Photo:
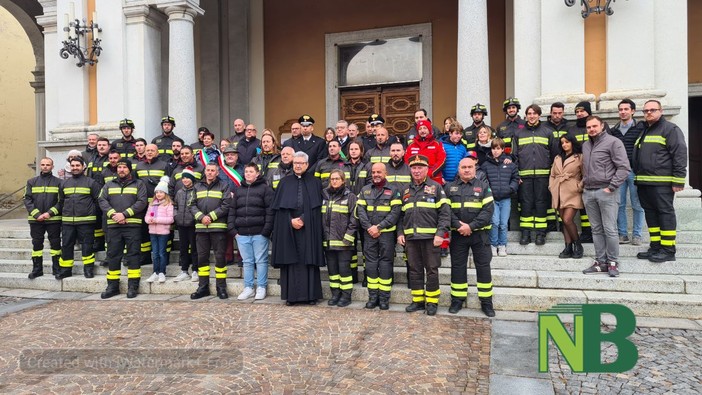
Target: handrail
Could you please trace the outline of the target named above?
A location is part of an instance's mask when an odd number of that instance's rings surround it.
[[[0,198],[0,206],[9,201],[15,195],[19,192],[23,191],[25,187],[26,186],[23,186],[18,189]],[[0,213],[0,218],[1,218],[19,208],[24,206],[23,202],[20,202],[1,214]]]
[[[2,198],[0,200],[0,205],[1,205],[11,198],[12,196],[21,191],[24,190],[25,186],[23,186],[13,192],[8,194]]]

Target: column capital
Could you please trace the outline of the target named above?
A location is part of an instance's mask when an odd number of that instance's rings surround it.
[[[40,6],[41,4],[43,10],[43,14],[36,17],[37,24],[43,27],[45,33],[56,32],[57,24],[57,0],[39,0]]]
[[[126,18],[126,25],[144,23],[155,28],[160,28],[165,23],[166,19],[165,15],[157,10],[145,4],[128,4],[123,7],[123,11]]]
[[[153,3],[156,7],[162,10],[168,15],[169,19],[183,19],[191,21],[197,16],[204,14],[204,10],[199,6],[199,0],[163,0]]]
[[[30,86],[35,90],[35,94],[40,93],[45,93],[45,73],[43,67],[37,67],[32,73],[34,76],[34,81],[29,82]]]

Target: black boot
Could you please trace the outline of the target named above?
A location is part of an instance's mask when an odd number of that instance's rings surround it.
[[[32,261],[33,267],[32,271],[29,273],[28,278],[30,279],[34,279],[34,278],[43,276],[43,258],[41,257],[32,257]]]
[[[228,299],[229,296],[227,291],[226,280],[225,278],[220,278],[216,279],[216,288],[217,296],[221,299]]]
[[[661,251],[660,247],[656,248],[651,247],[646,251],[637,253],[637,259],[648,259],[652,256],[657,254]]]
[[[545,233],[541,231],[537,231],[536,233],[535,244],[539,246],[541,246],[545,244]]]
[[[457,313],[462,309],[464,301],[462,300],[456,299],[452,299],[451,304],[448,311],[452,314],[456,314]]]
[[[379,291],[379,306],[380,310],[388,310],[389,308],[389,303],[391,295],[390,291]]]
[[[572,243],[572,258],[578,259],[582,258],[584,253],[584,249],[580,241],[576,241]]]
[[[72,267],[59,267],[58,273],[55,276],[56,279],[59,280],[72,276]]]
[[[368,301],[365,306],[365,308],[369,309],[373,309],[379,305],[379,291],[376,289],[369,289],[368,291],[369,297]]]
[[[582,228],[581,234],[579,238],[580,243],[593,243],[592,233],[590,227],[584,227],[586,228]]]
[[[139,288],[140,278],[131,278],[133,279],[128,279],[128,285],[127,298],[134,298],[138,295],[139,291]]]
[[[340,299],[341,295],[341,290],[338,288],[331,288],[331,292],[332,296],[329,300],[328,303],[329,306],[333,306],[337,305]]]
[[[93,278],[94,276],[94,264],[86,264],[88,265],[84,265],[84,277],[87,278]]]
[[[117,279],[115,280],[107,280],[107,287],[105,291],[101,293],[101,299],[105,299],[110,298],[119,294],[120,293],[119,286],[119,280]]]
[[[495,312],[493,308],[492,299],[492,297],[482,297],[480,298],[479,298],[481,305],[481,309],[486,316],[491,317],[495,317]]]
[[[52,256],[52,275],[54,275],[58,274],[59,270],[59,262],[60,256],[56,255],[57,256]]]
[[[573,256],[573,243],[566,243],[565,246],[564,250],[559,254],[559,258],[563,259],[570,258]]]
[[[347,289],[349,290],[342,290],[341,292],[341,296],[337,304],[338,307],[345,307],[351,304],[352,293],[352,289]]]
[[[530,242],[531,244],[531,232],[527,230],[522,230],[521,232],[520,245],[528,245]]]
[[[209,283],[209,277],[200,276],[199,279],[199,283],[198,287],[196,291],[190,295],[190,298],[194,300],[199,299],[206,296],[210,296]]]
[[[412,302],[411,304],[406,307],[405,311],[408,312],[413,312],[426,309],[425,308],[425,302]]]
[[[435,303],[427,303],[426,306],[426,313],[428,316],[432,316],[436,315],[438,309],[438,305]]]

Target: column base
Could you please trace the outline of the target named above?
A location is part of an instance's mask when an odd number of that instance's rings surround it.
[[[634,90],[623,90],[606,92],[601,94],[599,98],[599,110],[604,112],[611,111],[617,112],[619,102],[623,99],[628,98],[634,101],[638,109],[639,108],[643,108],[643,104],[648,100],[653,99],[661,101],[667,112],[668,108],[664,99],[668,92],[662,90],[644,89],[636,89]]]
[[[674,204],[677,220],[677,231],[702,231],[702,201],[700,198],[702,191],[688,187],[682,191],[675,194]]]

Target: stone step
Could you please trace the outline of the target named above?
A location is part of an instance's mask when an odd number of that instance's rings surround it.
[[[586,256],[581,259],[560,259],[556,256],[522,255],[510,255],[506,257],[496,257],[491,260],[491,269],[516,270],[543,270],[579,273],[592,264],[594,258]],[[653,274],[682,275],[702,276],[702,258],[676,258],[675,262],[656,263],[631,257],[624,257],[619,260],[621,275],[630,273]]]

